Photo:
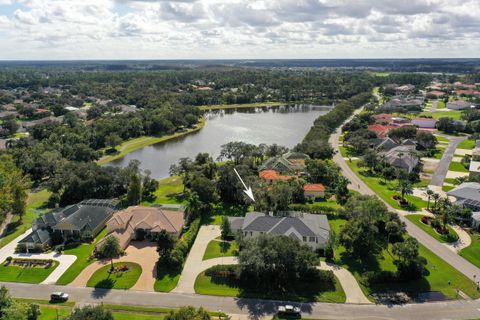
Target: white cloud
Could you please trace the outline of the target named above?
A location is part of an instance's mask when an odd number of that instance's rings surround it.
[[[410,1],[388,0],[377,1],[371,0],[188,0],[173,1],[159,0],[17,0],[22,6],[6,16],[0,10],[0,31],[4,41],[0,42],[0,58],[46,59],[69,58],[75,59],[102,58],[287,58],[383,57],[478,56],[480,45],[477,40],[480,34],[480,6],[477,0],[414,0]],[[0,5],[11,5],[11,0],[0,0]]]

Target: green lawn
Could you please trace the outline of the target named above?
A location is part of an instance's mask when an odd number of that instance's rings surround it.
[[[436,152],[433,157],[435,159],[440,159],[442,158],[445,151],[445,148],[443,147],[437,146],[436,148]]]
[[[120,151],[116,154],[104,156],[97,161],[97,165],[102,165],[112,161],[123,157],[127,154],[147,146],[167,141],[178,137],[198,131],[203,128],[205,123],[205,119],[201,118],[199,122],[195,128],[191,128],[184,132],[178,132],[173,134],[160,137],[144,136],[132,139],[124,142],[117,147]]]
[[[396,191],[397,181],[387,181],[386,183],[381,179],[377,177],[368,176],[368,173],[366,169],[358,167],[358,159],[351,162],[347,162],[351,169],[380,197],[385,201],[390,204],[393,208],[411,211],[417,211],[427,206],[427,202],[420,198],[411,195],[407,195],[405,199],[409,201],[409,206],[402,207],[398,202],[392,199],[393,196],[400,194]]]
[[[339,146],[339,150],[342,157],[348,157],[349,154],[348,149],[348,148],[343,146]]]
[[[243,291],[236,283],[225,281],[222,283],[215,283],[209,275],[207,277],[203,271],[196,279],[194,287],[196,293],[205,295],[222,296],[239,297],[283,300],[302,301],[306,302],[313,301],[323,302],[344,303],[346,299],[345,294],[337,278],[335,276],[335,285],[331,288],[326,288],[324,283],[311,282],[298,284],[292,289],[298,294],[288,294],[272,291],[259,293]]]
[[[13,282],[30,283],[37,284],[43,282],[55,269],[59,264],[56,260],[55,260],[50,268],[36,267],[25,268],[17,266],[5,266],[5,262],[0,265],[0,281],[9,282]]]
[[[472,233],[474,234],[470,234],[472,242],[471,245],[461,250],[459,254],[470,262],[478,267],[480,267],[480,233]],[[479,277],[478,275],[477,278]]]
[[[328,200],[320,201],[316,201],[310,204],[307,204],[308,206],[313,207],[326,207],[328,208],[339,209],[343,207],[335,201],[331,199],[326,199]]]
[[[455,178],[446,178],[445,177],[444,182],[456,185],[460,184],[459,181]]]
[[[434,136],[436,137],[438,142],[449,143],[449,139],[446,138],[442,136],[436,135]]]
[[[437,109],[444,109],[446,106],[445,102],[443,100],[439,100],[437,104]]]
[[[265,107],[280,106],[288,104],[289,103],[283,102],[259,102],[259,103],[237,104],[229,104],[211,105],[207,105],[199,106],[199,109],[204,110],[211,110],[230,109],[251,108]]]
[[[456,162],[452,161],[448,169],[449,171],[464,172],[469,172],[467,168],[461,163],[460,162]]]
[[[447,192],[455,188],[456,187],[452,186],[445,185],[443,186],[442,187],[442,191]]]
[[[181,274],[181,270],[174,270],[174,271],[162,269],[157,267],[157,278],[154,284],[154,290],[157,292],[169,292],[174,289],[177,285]]]
[[[458,144],[457,147],[459,149],[474,149],[475,147],[476,141],[471,139],[466,139]]]
[[[453,110],[451,111],[431,112],[423,112],[418,116],[421,117],[431,117],[435,119],[437,119],[445,117],[453,118],[455,120],[460,120],[463,113],[463,111],[459,110]]]
[[[187,202],[182,196],[184,188],[183,185],[182,178],[178,176],[172,176],[164,179],[159,180],[159,185],[158,189],[154,193],[155,197],[156,197],[154,201],[148,201],[142,202],[143,205],[164,204],[178,204]]]
[[[419,252],[427,261],[426,267],[428,274],[421,280],[404,283],[381,283],[368,286],[363,282],[362,273],[369,271],[377,273],[381,271],[396,271],[396,267],[393,262],[393,256],[384,249],[379,254],[372,253],[368,256],[364,256],[362,260],[356,259],[348,255],[343,247],[339,245],[336,246],[334,262],[346,268],[352,273],[359,283],[366,296],[376,292],[395,290],[409,292],[413,294],[430,291],[437,291],[442,292],[448,299],[457,299],[456,289],[458,288],[472,298],[476,299],[480,297],[480,293],[477,289],[475,283],[462,274],[422,245],[420,243],[419,248]],[[338,223],[332,225],[339,225],[343,222],[339,218]]]
[[[63,253],[77,256],[77,259],[75,261],[59,279],[56,284],[61,285],[66,285],[70,283],[90,264],[95,260],[90,259],[96,243],[107,234],[107,229],[105,228],[98,234],[93,243],[84,243],[79,245],[72,248],[67,248]]]
[[[45,189],[35,193],[31,193],[28,198],[26,212],[21,223],[18,221],[18,216],[14,216],[11,223],[8,226],[8,233],[5,237],[0,240],[0,248],[1,248],[22,234],[28,229],[31,228],[31,223],[37,218],[44,212],[46,211],[45,207],[44,207],[51,193]]]
[[[118,262],[114,263],[114,267],[118,268],[122,266],[128,266],[128,271],[122,272],[110,273],[111,266],[110,264],[106,265],[95,272],[92,276],[87,282],[87,286],[91,287],[109,289],[129,289],[134,286],[140,276],[142,272],[142,268],[139,264],[130,262]]]
[[[421,219],[424,215],[419,214],[416,214],[412,215],[408,215],[405,217],[423,230],[434,238],[440,242],[445,243],[450,243],[454,242],[458,240],[458,236],[456,232],[451,227],[447,225],[447,227],[449,231],[449,235],[442,235],[437,232],[431,226],[424,224],[421,220]]]
[[[237,252],[238,248],[237,244],[235,241],[231,241],[225,242],[214,239],[214,240],[210,241],[205,251],[203,258],[203,260],[206,260],[219,257],[228,256],[235,256]]]

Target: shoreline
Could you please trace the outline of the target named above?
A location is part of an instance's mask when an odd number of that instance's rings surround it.
[[[148,146],[156,144],[161,143],[186,135],[196,132],[202,129],[205,125],[206,119],[202,117],[199,121],[196,127],[188,130],[184,132],[180,132],[160,137],[143,136],[125,141],[119,145],[120,152],[116,154],[112,155],[105,155],[95,162],[98,165],[103,165],[115,160],[122,158],[132,152]]]
[[[205,105],[197,107],[201,110],[206,111],[218,110],[233,109],[259,108],[266,108],[278,106],[288,105],[290,103],[286,102],[261,102],[263,103],[259,103],[237,104],[232,104],[210,105]]]

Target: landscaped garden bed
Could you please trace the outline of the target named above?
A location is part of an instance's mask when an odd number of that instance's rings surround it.
[[[436,220],[436,218],[422,215],[420,214],[414,214],[412,215],[407,215],[406,218],[412,222],[433,237],[439,241],[443,243],[450,243],[454,242],[458,240],[458,235],[448,224],[446,228],[444,228],[440,221]]]
[[[12,258],[8,257],[0,266],[0,281],[11,282],[33,283],[37,284],[43,282],[55,269],[59,264],[56,260],[34,259],[26,259]]]
[[[110,289],[129,289],[134,286],[143,271],[140,265],[135,263],[129,262],[118,262],[113,265],[113,270],[111,269],[111,265],[109,264],[101,268],[94,273],[87,283],[87,286],[90,287]]]

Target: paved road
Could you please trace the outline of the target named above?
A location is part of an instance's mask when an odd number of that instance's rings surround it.
[[[456,148],[459,143],[468,137],[450,137],[449,135],[450,142],[445,151],[436,169],[430,182],[430,186],[431,185],[442,187],[443,183],[448,171],[448,169],[455,153]]]
[[[419,242],[445,261],[472,280],[480,278],[480,269],[461,257],[429,235],[406,218],[404,216],[400,211],[395,209],[385,202],[387,208],[391,211],[399,213],[399,217],[406,225],[407,232],[413,237],[417,239]],[[343,175],[351,181],[350,187],[354,190],[366,195],[376,195],[350,168],[344,158],[338,152],[334,155],[333,159],[340,167]],[[331,136],[329,141],[334,149],[338,151],[339,139],[341,132],[341,127]],[[358,113],[362,110],[360,109],[355,113]]]
[[[206,296],[202,295],[179,293],[154,293],[139,291],[108,290],[102,289],[66,287],[51,285],[36,285],[32,291],[32,285],[16,283],[0,283],[6,286],[14,296],[23,298],[48,299],[51,292],[56,291],[64,291],[70,294],[71,300],[81,304],[103,303],[112,304],[124,304],[144,306],[176,308],[185,305],[202,306],[211,311],[221,310],[227,313],[249,315],[252,319],[257,319],[263,316],[271,316],[280,302],[252,299]],[[385,319],[406,320],[449,319],[471,319],[480,318],[480,300],[472,301],[454,301],[420,304],[410,304],[402,306],[370,305],[317,303],[292,304],[300,306],[304,317],[320,319],[370,319],[374,320]]]

